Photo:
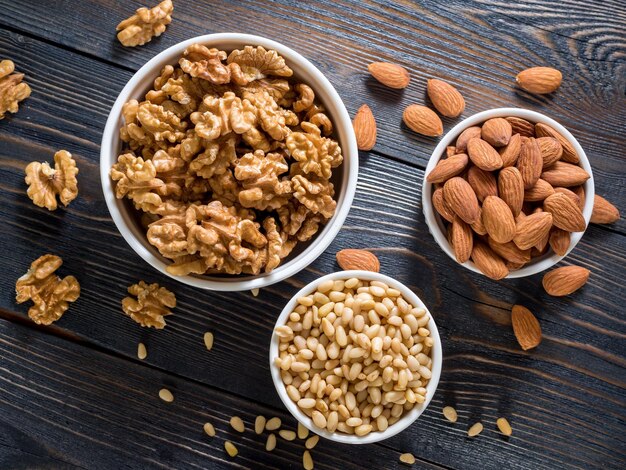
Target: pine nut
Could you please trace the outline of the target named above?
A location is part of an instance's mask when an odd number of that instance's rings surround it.
[[[301,423],[298,423],[297,430],[297,434],[299,439],[305,439],[307,438],[309,434],[309,430]]]
[[[323,414],[317,410],[314,410],[312,414],[312,419],[314,423],[318,428],[322,428],[322,429],[326,427],[327,421]]]
[[[505,418],[498,418],[496,422],[497,426],[500,431],[500,432],[506,436],[511,436],[512,434],[512,429],[507,419]]]
[[[174,396],[168,389],[164,388],[159,391],[159,397],[164,401],[170,403],[174,401]]]
[[[281,425],[281,419],[277,417],[274,417],[267,421],[265,426],[266,430],[271,431],[277,430]]]
[[[208,422],[203,425],[204,432],[208,435],[208,436],[213,437],[217,434],[216,433],[214,426],[210,423]]]
[[[303,454],[303,468],[306,470],[313,470],[314,466],[313,460],[311,455],[309,451],[305,450]]]
[[[265,447],[266,451],[270,452],[274,450],[276,446],[276,442],[277,443],[275,434],[272,433],[268,435]]]
[[[245,430],[245,426],[241,418],[237,416],[233,416],[230,420],[230,424],[232,428],[238,432],[243,433]]]
[[[255,433],[258,435],[262,434],[262,433],[265,428],[266,423],[266,419],[264,416],[260,415],[256,417],[255,422],[255,427],[254,425]]]
[[[234,457],[238,454],[238,450],[234,444],[233,445],[230,441],[226,441],[225,440],[224,445],[226,451],[230,457]]]
[[[207,333],[204,333],[204,342],[207,349],[208,350],[210,351],[211,350],[213,346],[214,338],[213,333],[209,332],[205,332]]]
[[[303,409],[311,409],[315,407],[316,401],[314,398],[302,398],[304,399],[300,399],[297,403],[298,407],[302,408]],[[320,376],[315,376],[318,377]]]
[[[404,453],[400,455],[400,460],[403,464],[404,463],[411,465],[415,463],[416,461],[415,457],[410,453]]]
[[[369,424],[363,424],[357,427],[356,427],[354,431],[357,436],[364,436],[368,434],[372,431],[372,426]]]
[[[470,427],[467,433],[469,437],[473,437],[481,433],[483,429],[483,427],[482,423],[478,422],[476,423]]]
[[[451,422],[454,423],[456,422],[458,418],[456,410],[452,407],[451,406],[447,406],[443,408],[443,413],[446,419]]]
[[[280,430],[279,431],[279,435],[284,439],[288,441],[292,441],[295,440],[296,436],[296,432],[290,430],[286,430],[282,429]]]

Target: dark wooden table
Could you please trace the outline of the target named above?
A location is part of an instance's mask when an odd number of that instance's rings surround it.
[[[430,307],[442,333],[445,357],[441,382],[432,403],[417,423],[390,440],[361,447],[322,442],[312,451],[317,469],[403,468],[398,454],[412,451],[420,468],[626,468],[625,384],[626,379],[624,295],[626,222],[589,227],[583,239],[564,263],[586,266],[593,272],[587,286],[568,298],[550,298],[541,288],[541,276],[495,282],[459,267],[439,249],[427,230],[421,211],[420,190],[424,167],[437,140],[418,136],[401,124],[402,109],[410,103],[424,103],[426,78],[438,76],[458,86],[468,101],[464,116],[493,107],[516,106],[544,112],[571,129],[591,159],[598,193],[626,208],[624,138],[626,115],[626,4],[621,0],[602,1],[568,0],[448,0],[436,2],[319,0],[315,2],[175,1],[174,19],[164,35],[141,48],[123,49],[115,38],[115,25],[147,1],[0,0],[0,58],[12,58],[34,91],[18,112],[0,123],[0,468],[300,468],[304,443],[280,441],[274,453],[264,452],[265,438],[250,431],[255,415],[279,416],[293,429],[296,424],[280,403],[268,374],[268,342],[276,316],[298,288],[320,275],[336,270],[335,251],[349,247],[367,248],[379,255],[383,271],[412,287]],[[105,120],[116,96],[133,73],[154,54],[193,35],[232,31],[266,35],[294,48],[314,62],[334,84],[352,115],[363,102],[371,106],[378,120],[378,141],[374,151],[361,154],[358,190],[347,222],[332,245],[315,263],[294,278],[262,290],[256,299],[251,293],[204,292],[181,285],[150,268],[125,244],[108,215],[99,184],[99,146]],[[65,259],[63,273],[78,276],[83,294],[59,322],[39,328],[26,317],[27,305],[15,305],[14,284],[33,259],[49,251]],[[23,167],[32,160],[47,161],[61,147],[72,152],[78,160],[80,195],[69,207],[52,213],[34,206],[26,196]],[[143,278],[174,290],[180,301],[163,332],[143,329],[121,313],[120,302],[127,286]],[[533,65],[551,65],[563,71],[564,82],[557,94],[534,97],[514,87],[516,72]],[[510,308],[515,302],[528,306],[539,317],[545,337],[537,350],[522,352],[510,327]],[[400,62],[411,71],[411,85],[401,93],[387,89],[370,78],[365,67],[372,61]],[[494,420],[506,415],[515,430],[510,440],[497,433]],[[242,416],[249,431],[234,435],[227,422],[235,414]],[[447,423],[440,410],[449,403],[458,409],[459,422]],[[238,444],[240,455],[230,460],[222,447],[227,438]],[[467,437],[467,427],[479,419],[486,427],[474,440]],[[167,405],[157,395],[162,386],[174,391],[175,402]],[[202,339],[204,331],[215,332],[215,347],[207,352]],[[218,435],[211,439],[202,430],[205,421],[214,423]],[[136,359],[137,343],[147,344],[147,360]],[[447,129],[457,120],[444,120]]]

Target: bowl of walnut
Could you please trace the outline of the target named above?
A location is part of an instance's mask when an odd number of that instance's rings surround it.
[[[255,289],[276,283],[304,269],[326,249],[341,228],[353,200],[358,175],[358,150],[349,114],[336,91],[320,71],[300,54],[277,42],[257,36],[226,33],[196,37],[178,44],[156,55],[133,76],[114,103],[104,131],[101,152],[101,180],[106,203],[119,232],[135,251],[156,269],[184,283],[201,288],[228,291]]]

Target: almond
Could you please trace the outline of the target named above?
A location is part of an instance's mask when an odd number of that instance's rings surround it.
[[[550,233],[549,242],[550,246],[557,255],[561,256],[565,256],[570,245],[570,238],[571,240],[570,232],[557,228],[553,228]]]
[[[521,136],[530,137],[535,137],[535,126],[527,120],[517,117],[508,117],[504,118],[511,124],[513,134],[519,133]]]
[[[563,151],[563,147],[556,138],[550,137],[541,137],[536,139],[538,145],[540,149],[543,161],[543,166],[544,168],[548,167],[553,164],[561,158]]]
[[[433,192],[432,199],[433,205],[439,215],[449,222],[453,222],[455,215],[453,210],[445,200],[443,196],[443,188],[438,188]]]
[[[513,242],[499,243],[489,237],[488,241],[489,245],[492,250],[506,261],[516,264],[527,264],[530,260],[530,249],[524,250],[519,249]]]
[[[455,146],[447,146],[446,149],[446,157],[448,158],[457,154]]]
[[[358,150],[369,151],[374,147],[377,135],[376,122],[371,110],[367,104],[363,104],[358,110],[353,121],[353,125],[357,142]]]
[[[343,270],[362,270],[366,271],[379,272],[380,268],[380,264],[378,258],[372,253],[368,251],[359,249],[344,249],[336,253],[336,258],[339,265]]]
[[[456,144],[456,153],[467,153],[467,144],[471,139],[475,138],[479,138],[481,135],[481,127],[475,126],[466,129],[457,137]]]
[[[498,195],[509,207],[514,217],[517,217],[521,210],[524,198],[524,185],[521,174],[516,167],[506,167],[501,170],[498,177]]]
[[[570,189],[561,187],[554,188],[554,191],[557,192],[564,194],[570,198],[581,210],[582,211],[584,206],[581,206],[580,201],[580,197]]]
[[[550,126],[542,123],[537,123],[535,126],[535,132],[538,137],[551,137],[556,139],[562,146],[562,153],[561,160],[565,161],[565,162],[577,164],[580,160],[574,147],[565,137]]]
[[[543,206],[544,211],[551,213],[553,218],[553,224],[557,227],[572,232],[577,232],[584,231],[586,227],[585,219],[579,207],[567,195],[560,193],[555,193],[545,199]]]
[[[514,243],[522,250],[530,249],[539,243],[549,231],[552,226],[552,214],[548,212],[539,212],[518,219],[516,225],[516,233],[513,239]]]
[[[463,97],[457,89],[451,85],[439,79],[429,79],[427,82],[427,93],[433,105],[441,115],[448,117],[457,117],[465,110],[465,102]]]
[[[511,241],[514,237],[516,233],[516,224],[512,213],[509,207],[503,200],[496,196],[488,196],[484,201],[482,208],[482,222],[490,237],[495,241],[499,243],[505,243]]]
[[[535,185],[541,174],[543,166],[543,161],[539,147],[535,139],[531,137],[526,139],[527,140],[522,139],[520,154],[516,164],[522,176],[524,183],[524,188],[527,189],[531,188]]]
[[[538,179],[536,183],[532,188],[528,189],[524,192],[524,201],[531,202],[537,202],[545,200],[549,196],[555,193],[554,189],[549,183],[542,179]]]
[[[497,182],[494,173],[485,171],[473,165],[468,171],[467,176],[467,180],[474,191],[479,201],[483,201],[489,195],[497,196],[498,194]]]
[[[546,94],[554,92],[560,85],[562,80],[562,76],[561,72],[553,68],[547,67],[532,67],[520,72],[515,79],[520,87],[529,92],[539,94]]]
[[[582,185],[580,186],[570,187],[570,190],[579,198],[579,202],[578,205],[582,212],[583,209],[584,211],[585,201],[585,191],[583,186]]]
[[[443,132],[443,125],[438,115],[433,111],[431,109],[421,105],[410,105],[404,110],[403,119],[406,125],[413,131],[423,135],[433,137],[441,135]]]
[[[533,249],[537,252],[535,256],[539,256],[545,253],[546,252],[549,245],[549,242],[550,232],[547,232],[537,243],[531,250],[531,256],[533,256]]]
[[[428,175],[426,179],[428,183],[442,183],[454,176],[458,175],[464,170],[467,165],[469,160],[467,154],[457,154],[443,160],[440,160],[430,173]]]
[[[481,242],[475,242],[472,252],[471,257],[476,266],[483,274],[492,279],[498,280],[508,276],[509,271],[504,262],[504,261],[487,246]]]
[[[503,167],[510,167],[515,165],[519,156],[521,148],[521,135],[517,133],[511,137],[508,144],[504,147],[499,149],[499,152],[503,162]]]
[[[467,145],[467,151],[470,159],[476,166],[486,171],[493,171],[501,168],[503,164],[500,154],[488,143],[480,138],[471,138]]]
[[[471,227],[460,219],[459,217],[455,217],[451,227],[451,242],[457,261],[462,264],[469,260],[472,252],[473,244],[473,236]]]
[[[542,337],[541,328],[539,322],[529,309],[520,305],[514,305],[511,314],[512,324],[513,330],[518,342],[524,351],[525,350],[532,349],[540,344]]]
[[[596,194],[594,197],[593,211],[591,217],[591,222],[599,224],[610,224],[620,220],[620,215],[619,210],[612,204],[604,198]]]
[[[482,126],[481,135],[482,139],[484,140],[494,147],[502,147],[508,144],[512,136],[512,128],[510,123],[503,118],[493,118],[486,121]]]
[[[445,200],[453,211],[466,223],[471,224],[475,222],[479,215],[479,207],[476,195],[467,181],[462,178],[457,176],[446,181],[443,188],[443,195]]]
[[[397,64],[382,62],[375,62],[368,65],[368,70],[373,77],[381,83],[391,88],[398,89],[402,89],[408,86],[410,79],[409,72],[403,67]]]
[[[480,235],[484,235],[488,234],[482,222],[482,210],[479,206],[479,214],[476,220],[473,224],[470,225],[472,229],[476,234]]]
[[[591,177],[583,168],[570,163],[566,163],[562,161],[557,161],[551,166],[543,170],[543,171],[540,177],[550,183],[554,187],[568,187],[581,185]]]
[[[577,266],[565,266],[556,269],[546,274],[543,278],[542,284],[545,290],[549,295],[556,296],[565,296],[570,294],[577,290],[585,284],[589,278],[590,272],[588,269]]]

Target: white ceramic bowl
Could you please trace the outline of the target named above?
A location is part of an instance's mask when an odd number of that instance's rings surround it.
[[[349,435],[337,432],[333,433],[316,427],[308,416],[304,414],[288,396],[278,368],[274,363],[274,359],[279,355],[279,339],[275,331],[272,335],[269,351],[270,370],[275,387],[281,400],[293,416],[302,424],[314,433],[330,440],[350,444],[364,444],[376,442],[389,438],[409,427],[424,411],[435,394],[441,374],[442,362],[442,346],[437,327],[431,313],[426,306],[416,294],[403,284],[394,279],[379,273],[355,270],[353,271],[342,271],[329,274],[310,283],[300,290],[287,304],[278,318],[274,328],[286,324],[289,316],[296,306],[299,297],[308,295],[315,291],[318,285],[327,280],[346,280],[352,278],[357,278],[361,280],[384,282],[389,286],[400,291],[405,299],[414,306],[424,308],[430,314],[430,319],[427,325],[434,342],[431,352],[432,362],[432,376],[426,387],[426,399],[424,403],[415,405],[413,409],[406,413],[395,423],[382,432],[372,432],[365,436]]]
[[[543,123],[549,125],[564,136],[574,147],[580,159],[581,166],[589,173],[590,177],[584,184],[585,196],[585,204],[582,212],[587,226],[590,220],[593,207],[594,195],[594,183],[592,171],[589,161],[584,151],[578,142],[568,130],[556,121],[538,112],[516,108],[499,108],[480,112],[462,121],[455,126],[444,136],[435,149],[429,161],[425,172],[425,176],[430,173],[445,153],[446,147],[453,144],[460,133],[467,128],[480,124],[491,118],[513,116],[521,118],[533,123]],[[454,251],[447,238],[445,226],[442,219],[433,207],[432,200],[433,184],[426,182],[425,177],[422,186],[422,207],[426,222],[433,237],[446,254],[456,262]],[[576,232],[571,234],[570,246],[564,256],[559,256],[550,249],[543,256],[535,258],[519,270],[511,271],[506,278],[518,278],[533,275],[548,269],[563,259],[576,245],[582,237],[584,232]],[[466,268],[477,273],[483,274],[471,260],[461,264]]]
[[[355,193],[358,173],[358,150],[350,117],[341,99],[331,84],[313,64],[293,50],[277,42],[258,36],[233,33],[224,33],[196,37],[177,44],[158,54],[139,69],[123,89],[114,103],[105,126],[101,147],[100,169],[102,186],[106,202],[114,222],[123,237],[136,253],[153,267],[179,281],[200,288],[225,291],[236,291],[264,287],[292,276],[312,263],[331,243],[345,221]],[[144,230],[140,227],[135,213],[124,200],[120,200],[115,197],[113,184],[109,176],[110,168],[116,161],[122,147],[118,131],[123,121],[121,113],[123,104],[133,98],[141,100],[146,91],[152,87],[163,66],[176,63],[186,48],[195,42],[229,51],[248,45],[258,45],[277,51],[294,71],[294,76],[311,86],[324,106],[336,129],[335,134],[343,151],[344,163],[334,173],[337,208],[334,215],[312,241],[301,244],[303,248],[270,273],[253,276],[215,276],[203,275],[171,276],[165,269],[170,262],[159,254],[155,247],[148,243]]]

